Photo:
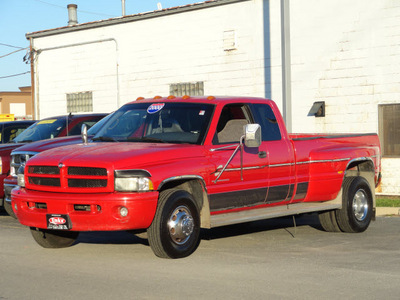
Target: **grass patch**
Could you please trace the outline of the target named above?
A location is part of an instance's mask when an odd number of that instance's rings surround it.
[[[376,202],[376,206],[379,207],[400,207],[400,199],[380,197],[377,197]]]

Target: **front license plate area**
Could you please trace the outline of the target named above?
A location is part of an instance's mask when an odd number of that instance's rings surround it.
[[[72,228],[70,219],[68,215],[58,214],[46,214],[47,224],[47,229],[58,230],[68,230]]]

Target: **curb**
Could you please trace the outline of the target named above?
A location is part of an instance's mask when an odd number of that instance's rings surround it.
[[[400,216],[400,207],[376,207],[376,216]]]

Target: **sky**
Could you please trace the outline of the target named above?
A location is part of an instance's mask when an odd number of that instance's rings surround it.
[[[19,91],[19,87],[31,86],[30,65],[25,63],[23,60],[29,48],[29,42],[25,36],[26,33],[67,26],[68,22],[68,15],[67,4],[77,4],[78,8],[77,11],[78,23],[84,23],[118,17],[122,15],[122,7],[121,0],[0,0],[0,92],[9,91]],[[157,4],[161,3],[162,8],[166,8],[184,5],[192,3],[201,2],[201,0],[125,0],[125,9],[126,15],[128,15],[157,10],[158,8]]]

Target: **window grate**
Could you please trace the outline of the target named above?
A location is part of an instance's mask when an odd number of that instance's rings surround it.
[[[67,112],[69,113],[86,112],[93,112],[93,97],[92,92],[81,92],[77,93],[71,93],[66,95],[67,99]]]

